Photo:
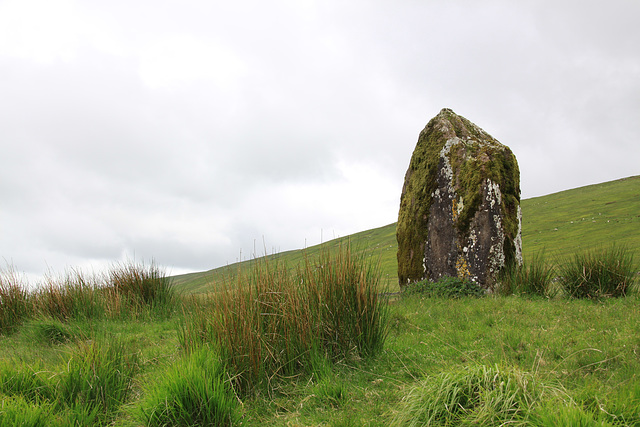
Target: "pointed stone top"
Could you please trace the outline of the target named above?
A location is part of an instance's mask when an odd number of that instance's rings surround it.
[[[422,132],[423,133],[431,133],[435,131],[441,134],[445,141],[456,137],[462,140],[473,140],[491,143],[499,143],[498,141],[478,126],[467,119],[457,114],[451,109],[447,108],[443,108],[435,117],[431,119]]]

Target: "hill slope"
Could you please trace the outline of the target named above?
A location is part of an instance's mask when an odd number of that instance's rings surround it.
[[[521,202],[523,214],[523,249],[525,260],[535,253],[544,250],[546,257],[561,260],[578,251],[611,244],[625,245],[636,253],[640,252],[640,175],[613,181],[564,191],[545,196],[527,199]],[[313,258],[322,248],[333,247],[350,242],[352,250],[365,252],[367,256],[380,257],[383,283],[389,284],[392,290],[397,289],[397,265],[396,260],[397,244],[395,236],[396,223],[336,239],[302,250],[289,251],[269,256],[271,260],[279,260],[292,267],[303,261],[305,256]],[[175,286],[187,293],[201,293],[213,290],[222,279],[231,276],[240,269],[250,268],[251,260],[211,270],[173,277]]]

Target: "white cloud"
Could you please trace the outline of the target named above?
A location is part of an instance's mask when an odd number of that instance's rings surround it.
[[[189,83],[197,83],[198,81],[211,82],[216,86],[222,89],[229,90],[236,88],[240,79],[246,68],[242,61],[230,50],[212,40],[204,40],[190,34],[172,34],[159,38],[155,38],[144,48],[140,54],[139,72],[145,84],[154,89]]]
[[[50,63],[57,59],[69,60],[73,58],[79,42],[78,20],[71,0],[6,0],[0,4],[0,54],[31,60],[42,63]]]

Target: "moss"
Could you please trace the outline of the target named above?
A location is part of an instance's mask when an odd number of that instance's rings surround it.
[[[437,169],[439,165],[439,154],[448,138],[445,133],[438,125],[438,116],[430,121],[420,135],[406,174],[402,195],[397,228],[398,252],[398,271],[400,283],[404,284],[424,275],[423,263],[424,245],[427,239],[427,226],[433,194],[437,187]]]
[[[520,200],[519,171],[515,157],[509,149],[496,141],[495,144],[486,144],[476,141],[467,143],[467,159],[460,155],[451,155],[450,160],[454,173],[457,178],[455,190],[464,199],[464,208],[458,220],[457,226],[461,234],[467,234],[470,223],[482,200],[479,190],[486,179],[499,183],[502,196],[501,207],[506,219],[512,217],[511,213],[515,214]],[[513,238],[517,232],[518,224],[508,220],[504,230]],[[479,159],[489,160],[483,163]]]
[[[461,233],[467,233],[471,220],[481,202],[481,196],[478,190],[482,183],[484,174],[475,158],[467,161],[458,157],[451,161],[454,174],[457,178],[455,189],[459,196],[461,196],[464,202],[464,207],[457,221],[457,227]]]

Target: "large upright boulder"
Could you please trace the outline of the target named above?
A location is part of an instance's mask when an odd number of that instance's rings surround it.
[[[509,148],[499,142],[473,123],[449,109],[442,109],[421,132],[407,171],[402,192],[397,226],[399,283],[401,288],[410,283],[426,279],[437,280],[444,275],[472,280],[489,290],[493,288],[498,273],[507,263],[522,263],[520,192],[520,177],[516,158]]]

